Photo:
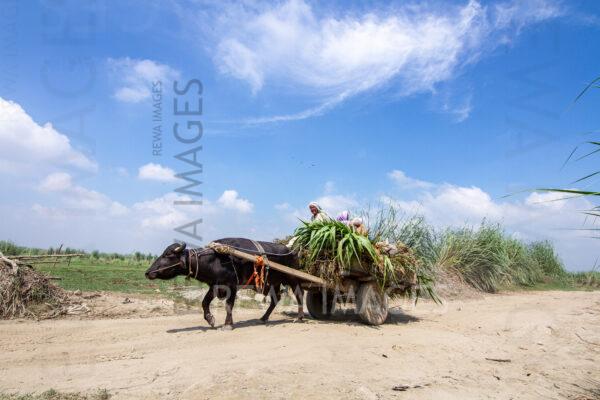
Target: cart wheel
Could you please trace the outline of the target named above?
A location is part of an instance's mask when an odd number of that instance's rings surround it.
[[[356,300],[356,309],[359,316],[364,323],[372,325],[380,325],[384,323],[388,315],[388,300],[386,295],[381,290],[375,282],[367,282],[362,284],[361,284],[358,290]]]
[[[334,307],[332,294],[324,290],[320,289],[308,289],[306,297],[306,305],[308,310],[310,314],[314,319],[321,320],[325,320],[330,318]]]

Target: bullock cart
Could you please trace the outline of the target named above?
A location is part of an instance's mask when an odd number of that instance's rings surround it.
[[[337,285],[332,285],[323,279],[319,277],[285,265],[271,261],[264,257],[264,266],[295,277],[303,282],[302,287],[307,291],[306,300],[306,306],[311,316],[316,319],[321,320],[329,319],[338,302],[351,302],[355,304],[357,314],[364,323],[371,325],[379,325],[384,323],[388,314],[388,299],[386,295],[381,289],[374,278],[360,269],[352,269],[348,271],[343,271]],[[253,262],[257,259],[257,255],[224,244],[213,242],[209,246],[219,253],[226,254]]]

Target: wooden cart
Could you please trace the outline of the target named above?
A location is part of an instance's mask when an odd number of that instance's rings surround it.
[[[370,325],[380,325],[384,323],[388,314],[388,299],[386,295],[379,287],[373,277],[359,270],[353,270],[343,273],[339,285],[332,286],[320,277],[266,259],[265,264],[270,268],[295,277],[303,282],[302,287],[307,291],[306,298],[306,307],[313,318],[320,320],[325,320],[330,318],[338,302],[354,302],[357,314],[363,322]],[[250,254],[227,245],[213,242],[208,246],[220,253],[229,254],[250,261],[255,261],[257,254]]]

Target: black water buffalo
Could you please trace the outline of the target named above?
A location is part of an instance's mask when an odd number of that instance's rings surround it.
[[[254,271],[254,263],[224,254],[219,253],[210,248],[186,249],[186,245],[176,243],[167,247],[161,256],[156,259],[145,274],[148,279],[160,279],[167,280],[182,275],[187,275],[209,285],[209,289],[202,302],[204,317],[213,328],[216,322],[210,311],[210,304],[215,296],[226,301],[226,309],[227,313],[224,328],[229,329],[233,328],[232,310],[234,305],[238,285],[245,285],[252,276]],[[298,268],[299,263],[297,255],[292,252],[284,245],[268,242],[258,242],[262,249],[258,249],[253,240],[241,238],[225,238],[214,241],[257,255],[264,251],[269,260],[294,268]],[[266,322],[280,298],[281,285],[287,285],[293,289],[298,303],[298,312],[297,321],[303,321],[303,290],[300,285],[300,281],[293,277],[269,268],[262,294],[270,296],[271,302],[265,313],[261,318],[261,322]],[[262,291],[254,285],[256,292]]]

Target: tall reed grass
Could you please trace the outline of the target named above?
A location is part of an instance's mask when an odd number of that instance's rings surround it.
[[[412,249],[420,264],[432,279],[450,272],[456,274],[465,282],[477,289],[488,292],[495,292],[500,289],[518,286],[529,287],[554,280],[566,280],[570,275],[566,271],[552,244],[546,241],[528,243],[509,234],[500,225],[484,221],[477,227],[452,228],[442,230],[436,229],[422,217],[401,215],[392,208],[379,211],[372,217],[366,217],[371,227],[370,231],[373,239],[404,243]],[[590,280],[596,282],[595,274]],[[581,276],[577,281],[582,282]]]

